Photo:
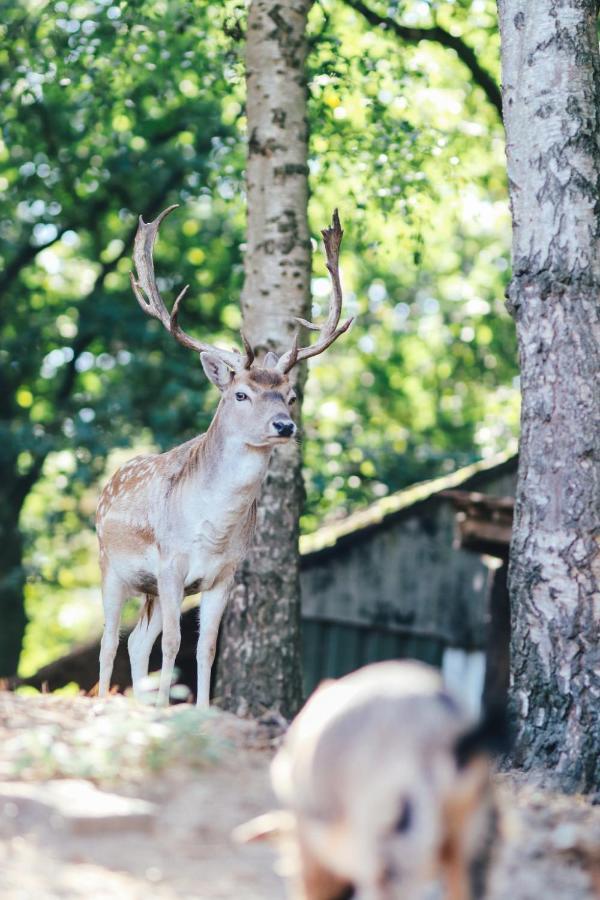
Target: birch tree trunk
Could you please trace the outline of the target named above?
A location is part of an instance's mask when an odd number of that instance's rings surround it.
[[[308,315],[311,260],[307,213],[308,192],[306,87],[304,66],[307,51],[306,22],[312,0],[253,0],[249,8],[246,53],[248,144],[247,177],[247,243],[242,308],[245,334],[256,351],[273,350],[279,354],[290,348],[295,328],[294,317]],[[259,713],[266,708],[276,709],[289,717],[297,711],[302,699],[301,675],[298,523],[303,497],[299,445],[275,448],[259,505],[254,544],[236,579],[222,626],[216,692],[219,703],[233,710]],[[301,384],[297,385],[300,409]]]
[[[510,573],[512,608],[512,697],[519,721],[514,763],[526,769],[539,765],[553,769],[566,790],[600,787],[600,613],[598,540],[600,508],[600,366],[599,329],[600,266],[600,73],[595,0],[536,1],[499,0],[502,46],[503,102],[513,223],[513,275],[507,302],[516,322],[521,365],[522,409],[519,479]]]

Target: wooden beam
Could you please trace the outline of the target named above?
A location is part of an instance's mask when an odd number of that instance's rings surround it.
[[[457,546],[477,553],[490,555],[503,559],[508,558],[514,510],[514,497],[494,497],[476,492],[471,492],[456,490],[447,490],[441,494],[452,501],[457,512],[456,516]]]

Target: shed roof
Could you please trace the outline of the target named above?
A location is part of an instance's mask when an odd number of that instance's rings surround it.
[[[304,559],[362,539],[371,531],[392,524],[396,519],[419,513],[419,507],[447,490],[459,488],[480,489],[493,478],[516,471],[517,454],[503,453],[474,463],[444,476],[418,483],[376,501],[365,508],[357,511],[340,520],[323,526],[313,533],[300,537],[300,553]],[[440,500],[448,500],[442,496]]]

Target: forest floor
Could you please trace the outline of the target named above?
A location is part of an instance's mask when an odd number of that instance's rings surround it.
[[[277,856],[267,845],[237,846],[230,834],[237,825],[274,807],[268,780],[268,765],[282,730],[276,716],[252,722],[214,711],[203,714],[183,704],[163,711],[137,705],[121,697],[99,700],[45,696],[26,697],[0,692],[0,896],[5,900],[45,900],[64,898],[127,900],[186,898],[211,900],[283,900],[286,892],[275,870]],[[498,855],[491,895],[496,900],[591,900],[600,896],[600,809],[581,796],[567,797],[511,774],[498,776],[498,788],[505,821],[505,841]]]

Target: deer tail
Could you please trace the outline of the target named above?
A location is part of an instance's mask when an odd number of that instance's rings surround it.
[[[145,619],[148,628],[153,613],[154,605],[156,601],[156,596],[151,594],[145,594],[145,599],[144,604],[142,608],[140,620],[142,624]]]

